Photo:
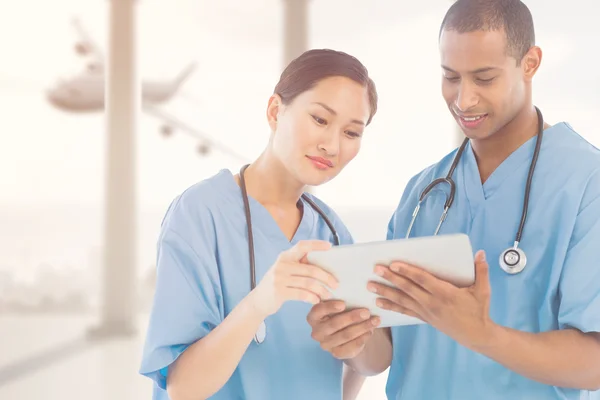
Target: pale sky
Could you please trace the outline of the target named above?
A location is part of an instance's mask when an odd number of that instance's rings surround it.
[[[437,31],[450,0],[429,0],[425,9],[422,2],[386,0],[357,1],[335,0],[311,0],[310,47],[328,47],[346,51],[358,57],[368,67],[380,93],[379,113],[366,132],[361,153],[336,180],[318,189],[316,194],[333,206],[395,206],[409,177],[449,152],[453,146],[453,123],[441,99]],[[68,76],[83,67],[72,51],[75,38],[69,19],[77,15],[99,43],[105,45],[108,0],[56,0],[52,1],[22,0],[0,4],[0,46],[4,56],[0,65],[0,104],[2,119],[0,155],[0,204],[6,206],[78,203],[101,207],[104,187],[105,136],[103,115],[70,115],[54,109],[45,100],[43,91],[61,76]],[[253,159],[265,146],[269,131],[263,111],[281,70],[281,0],[240,1],[236,0],[139,0],[140,69],[143,78],[170,79],[191,60],[199,62],[196,72],[183,91],[198,100],[195,104],[178,98],[165,109]],[[600,111],[600,80],[598,44],[600,40],[599,7],[597,0],[526,0],[535,18],[538,42],[545,55],[535,85],[535,100],[549,122],[569,121],[586,139],[600,146],[600,131],[593,113]],[[223,168],[239,169],[239,163],[216,152],[203,160],[195,150],[198,143],[183,134],[166,140],[158,133],[159,122],[143,114],[138,135],[138,198],[142,208],[163,208],[183,189]]]

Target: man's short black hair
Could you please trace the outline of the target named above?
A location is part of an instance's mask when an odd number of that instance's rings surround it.
[[[460,33],[479,31],[492,31],[503,30],[507,38],[507,47],[508,54],[520,62],[529,49],[535,45],[535,34],[532,16],[527,6],[519,0],[457,0],[448,10],[441,25],[439,36],[445,31],[456,31]]]

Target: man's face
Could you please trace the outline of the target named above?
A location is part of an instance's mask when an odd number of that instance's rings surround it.
[[[459,33],[455,31],[443,31],[440,40],[440,51],[443,74],[442,85],[442,93],[450,111],[467,137],[474,139],[484,139],[494,134],[514,119],[526,102],[526,79],[523,66],[512,56],[508,54],[506,38],[504,31],[477,31],[465,33]]]

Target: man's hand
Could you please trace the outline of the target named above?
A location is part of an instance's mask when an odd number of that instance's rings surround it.
[[[488,267],[483,250],[475,255],[475,283],[467,288],[459,288],[447,282],[441,280],[415,266],[395,262],[388,267],[376,266],[375,272],[390,282],[393,287],[370,281],[367,288],[381,296],[377,301],[377,305],[384,309],[395,311],[421,319],[452,338],[464,346],[476,351],[481,349],[487,343],[494,328],[494,324],[489,315],[491,291]]]
[[[330,353],[335,357],[339,359],[348,359],[356,357],[364,348],[366,343],[373,333],[374,329],[379,325],[380,321],[378,317],[372,317],[367,309],[357,309],[345,311],[345,304],[340,301],[325,301],[314,306],[308,315],[307,320],[312,328],[312,337],[321,344],[322,348]]]

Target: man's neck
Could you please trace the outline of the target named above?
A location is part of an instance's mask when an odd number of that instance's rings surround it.
[[[270,206],[274,206],[278,208],[290,208],[296,206],[305,187],[288,173],[280,161],[267,150],[253,163],[247,168],[244,174],[248,195],[252,197],[266,207]]]
[[[482,184],[486,181],[489,177],[510,155],[530,139],[538,134],[538,125],[537,114],[534,107],[530,106],[523,110],[510,122],[491,136],[485,139],[475,140],[471,140],[471,144],[476,158]]]

